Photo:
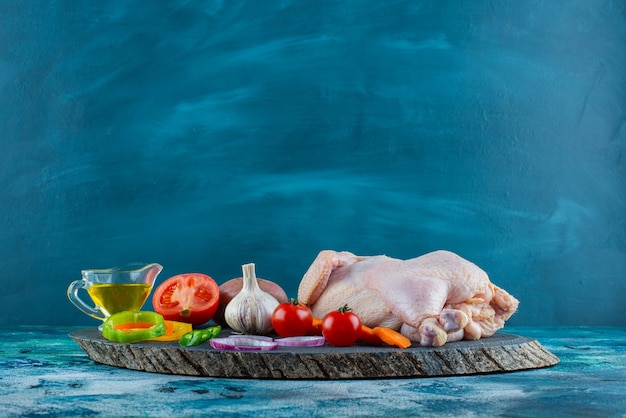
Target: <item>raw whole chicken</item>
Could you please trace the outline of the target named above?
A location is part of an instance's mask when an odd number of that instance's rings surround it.
[[[486,273],[476,265],[449,251],[435,251],[413,259],[401,260],[382,255],[374,256],[357,256],[349,252],[323,250],[318,255],[301,280],[298,291],[298,301],[309,306],[318,318],[347,304],[360,318],[363,324],[370,327],[381,326],[397,330],[411,340],[423,346],[441,346],[448,342],[464,339],[475,340],[493,335],[517,309],[519,301],[504,290],[491,283]]]

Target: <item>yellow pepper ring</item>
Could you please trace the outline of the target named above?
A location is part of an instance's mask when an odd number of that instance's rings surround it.
[[[162,336],[152,339],[154,341],[179,341],[182,336],[187,333],[192,331],[193,327],[191,323],[179,322],[177,321],[165,320],[166,334]]]
[[[123,343],[131,343],[149,340],[165,335],[166,329],[163,316],[155,312],[145,311],[134,312],[130,311],[123,311],[110,316],[104,323],[102,329],[102,334],[107,340]]]

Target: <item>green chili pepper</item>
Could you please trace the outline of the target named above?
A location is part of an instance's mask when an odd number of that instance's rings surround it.
[[[217,326],[210,327],[203,329],[194,330],[190,332],[183,335],[179,341],[179,345],[184,347],[191,346],[195,346],[203,343],[213,338],[218,337],[221,331],[221,326],[217,325]]]
[[[102,335],[109,340],[122,343],[133,343],[152,339],[165,335],[166,329],[163,316],[157,313],[149,311],[141,311],[137,312],[129,311],[123,311],[110,316],[104,323],[102,327]]]

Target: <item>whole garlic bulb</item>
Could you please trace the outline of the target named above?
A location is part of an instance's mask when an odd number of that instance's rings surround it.
[[[241,290],[228,304],[225,309],[224,316],[226,323],[234,330],[246,334],[266,335],[272,331],[272,315],[279,302],[270,294],[261,290],[257,282],[254,263],[250,263],[242,266],[243,274],[243,285]]]

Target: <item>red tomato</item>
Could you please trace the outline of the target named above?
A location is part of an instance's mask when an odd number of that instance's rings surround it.
[[[198,273],[188,273],[174,276],[166,280],[156,288],[152,299],[153,309],[167,320],[185,322],[197,326],[206,323],[214,316],[219,304],[219,289],[217,283],[209,276]]]
[[[280,304],[274,311],[272,317],[272,325],[275,331],[279,336],[284,337],[304,336],[310,331],[313,321],[313,316],[311,310],[306,306],[298,303],[296,299],[292,301]]]
[[[355,343],[358,339],[361,326],[361,322],[358,316],[355,314],[345,305],[345,306],[336,311],[332,311],[325,315],[321,322],[322,334],[329,343],[334,346],[349,346]]]

